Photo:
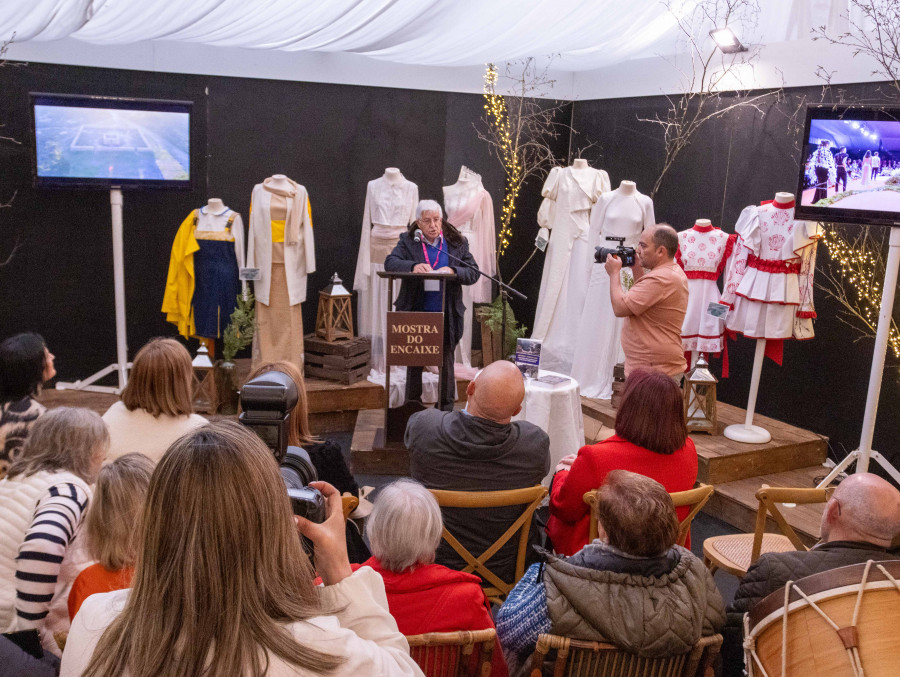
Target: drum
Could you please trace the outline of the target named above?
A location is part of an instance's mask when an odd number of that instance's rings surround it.
[[[847,566],[808,577],[793,583],[785,618],[785,591],[781,590],[768,596],[745,616],[745,660],[750,677],[812,677],[818,675],[834,677],[876,677],[897,675],[900,670],[900,644],[895,629],[900,626],[900,560]]]

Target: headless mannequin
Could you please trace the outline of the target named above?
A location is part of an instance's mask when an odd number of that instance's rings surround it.
[[[712,224],[711,220],[707,219],[696,219],[694,225],[703,228],[709,228]],[[691,352],[691,357],[690,368],[693,368],[696,364],[700,353],[696,349]]]
[[[389,167],[386,168],[384,173],[383,178],[389,182],[394,184],[398,183],[403,180],[402,174],[398,168]]]
[[[587,161],[581,158],[576,158],[572,165],[573,169],[580,170],[588,168],[589,166]]]
[[[725,437],[740,442],[762,444],[771,441],[771,435],[766,429],[752,424],[754,414],[766,343],[766,339],[757,339],[745,420],[744,424],[735,424],[726,427],[723,433]],[[775,196],[774,203],[785,204],[793,202],[795,198],[793,194],[786,192],[778,192]]]
[[[636,190],[636,184],[634,181],[624,180],[620,183],[619,189],[622,194],[629,195],[633,194]]]
[[[281,190],[289,191],[292,187],[286,175],[280,174],[273,174],[270,178],[273,180],[268,184],[273,188]]]
[[[224,203],[221,199],[217,198],[209,198],[207,205],[207,212],[215,214],[219,214],[224,211],[226,207]]]
[[[206,209],[207,213],[219,215],[227,209],[223,201],[219,198],[209,198],[207,204]],[[198,337],[200,344],[206,347],[210,360],[215,360],[215,338]],[[242,282],[242,286],[246,289],[246,282]]]

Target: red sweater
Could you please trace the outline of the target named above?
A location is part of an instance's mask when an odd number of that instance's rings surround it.
[[[91,595],[97,593],[104,593],[129,588],[133,577],[134,569],[130,567],[121,570],[111,571],[97,563],[86,568],[78,575],[73,584],[68,597],[68,607],[70,620],[74,619],[84,600]]]
[[[392,572],[384,569],[376,558],[372,557],[364,563],[352,565],[353,571],[364,565],[370,567],[383,577],[390,613],[395,619],[402,634],[408,635],[494,628],[490,608],[480,585],[482,579],[472,574],[459,572],[437,564],[424,565],[401,573]],[[494,648],[491,674],[506,677],[508,673],[499,643]]]
[[[698,469],[698,457],[692,440],[687,438],[684,446],[669,455],[652,452],[614,435],[596,444],[582,447],[569,471],[558,472],[554,477],[550,503],[550,516],[547,527],[547,532],[557,553],[569,556],[574,554],[589,542],[590,508],[582,499],[585,493],[601,486],[608,472],[617,469],[624,469],[652,478],[664,486],[668,493],[692,489],[696,481]],[[679,521],[689,513],[689,507],[677,508]]]

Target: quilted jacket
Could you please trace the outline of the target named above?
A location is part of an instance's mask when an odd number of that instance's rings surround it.
[[[745,613],[771,593],[782,588],[790,580],[797,580],[813,574],[855,564],[863,563],[869,560],[881,561],[898,559],[898,555],[893,555],[884,548],[866,542],[835,541],[817,545],[812,550],[764,554],[759,559],[748,571],[736,591],[733,605],[729,608],[729,612]]]
[[[689,551],[676,545],[657,558],[632,558],[604,544],[596,542],[588,545],[575,555],[566,559],[548,555],[543,577],[546,591],[547,605],[553,633],[586,639],[608,641],[632,653],[647,657],[656,657],[686,652],[703,636],[714,634],[725,624],[723,599],[703,563]]]

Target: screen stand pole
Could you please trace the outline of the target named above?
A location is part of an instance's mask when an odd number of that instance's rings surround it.
[[[892,227],[889,240],[889,251],[883,286],[881,304],[877,328],[866,403],[859,448],[849,453],[826,477],[818,486],[826,488],[836,476],[856,461],[856,472],[867,472],[870,460],[874,460],[896,481],[900,484],[900,473],[878,452],[872,449],[875,424],[881,389],[884,366],[892,318],[892,314],[900,264],[900,227]]]
[[[60,390],[80,390],[116,394],[120,394],[127,383],[127,370],[132,366],[127,360],[127,344],[124,279],[123,232],[123,220],[122,216],[123,196],[120,187],[112,187],[110,191],[115,301],[117,363],[112,364],[84,379],[73,382],[58,382],[56,388]],[[118,373],[118,386],[92,385],[112,373]]]
[[[762,367],[764,359],[766,339],[757,339],[748,402],[744,424],[734,424],[726,427],[723,432],[725,437],[739,442],[757,444],[768,443],[771,439],[771,434],[765,429],[760,426],[753,425],[753,421]]]

